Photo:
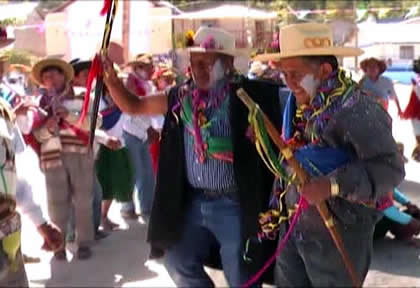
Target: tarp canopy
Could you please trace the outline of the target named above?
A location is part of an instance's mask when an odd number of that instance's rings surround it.
[[[239,5],[223,5],[218,7],[210,9],[203,10],[195,12],[185,12],[172,18],[177,19],[210,19],[225,18],[223,19],[241,18],[248,17],[254,19],[262,19],[260,20],[269,19],[273,19],[277,17],[276,12],[268,12],[261,10],[249,8],[245,6]]]

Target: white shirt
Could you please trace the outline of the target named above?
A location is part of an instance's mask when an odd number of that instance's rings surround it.
[[[119,139],[122,144],[122,146],[125,146],[125,144],[123,136],[123,128],[124,122],[123,115],[121,115],[121,116],[115,125],[110,129],[106,131],[103,131],[109,136],[114,137]],[[101,98],[99,107],[99,111],[101,111],[107,108],[107,105],[103,99]]]
[[[123,130],[132,135],[140,139],[140,140],[147,141],[147,129],[152,126],[153,128],[152,120],[154,116],[146,115],[148,116],[142,115],[135,116],[124,114],[122,115],[123,121]],[[153,93],[157,90],[151,81],[146,81],[147,85],[143,85],[146,87],[146,95]]]

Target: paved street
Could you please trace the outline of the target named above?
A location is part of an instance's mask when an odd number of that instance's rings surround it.
[[[111,287],[163,287],[174,286],[162,265],[155,263],[145,263],[149,250],[145,242],[146,232],[146,225],[140,221],[125,222],[119,217],[118,207],[114,205],[111,209],[111,218],[121,224],[122,229],[114,233],[94,246],[94,255],[89,261],[81,261],[69,258],[69,263],[62,263],[50,262],[51,254],[41,252],[39,248],[42,242],[31,223],[25,218],[23,236],[23,250],[27,255],[41,257],[41,263],[26,265],[32,287],[57,287],[80,286]],[[420,287],[420,249],[387,239],[376,244],[372,266],[364,286],[369,287]],[[406,166],[406,180],[401,186],[401,190],[407,194],[415,203],[420,204],[420,164],[410,161]],[[394,117],[394,134],[397,140],[405,143],[405,154],[409,159],[414,143],[410,122],[400,120]],[[37,200],[45,207],[45,190],[42,176],[36,168],[37,162],[33,154],[29,153],[27,169],[33,172],[34,179],[37,183],[35,192]],[[403,107],[407,104],[410,87],[398,87],[397,92]],[[218,285],[225,286],[222,273],[213,271],[210,273],[215,278]],[[395,106],[391,105],[391,114],[395,116]]]

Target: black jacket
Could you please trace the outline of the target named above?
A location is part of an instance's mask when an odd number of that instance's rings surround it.
[[[236,95],[236,90],[240,87],[244,88],[248,93],[274,123],[277,127],[281,127],[282,111],[279,101],[279,86],[265,81],[251,80],[241,77],[239,81],[233,82],[232,87],[230,114],[233,142],[234,164],[234,171],[239,190],[239,200],[242,212],[242,237],[244,244],[249,237],[255,237],[258,231],[258,214],[267,209],[274,178],[260,158],[253,143],[246,137],[246,132],[249,126],[248,119],[248,110]],[[190,188],[186,178],[183,124],[179,114],[176,118],[171,111],[176,102],[179,85],[169,92],[168,109],[162,133],[158,176],[148,234],[148,240],[154,248],[165,250],[179,240],[182,234],[185,212],[190,200]],[[262,244],[252,248],[252,264],[249,268],[253,271],[260,268],[264,257]]]

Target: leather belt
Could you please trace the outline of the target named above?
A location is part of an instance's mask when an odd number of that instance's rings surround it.
[[[192,188],[192,192],[196,195],[202,195],[209,199],[217,199],[225,197],[234,200],[239,200],[238,193],[238,189],[236,188],[232,188],[219,190],[215,190],[198,188]]]

